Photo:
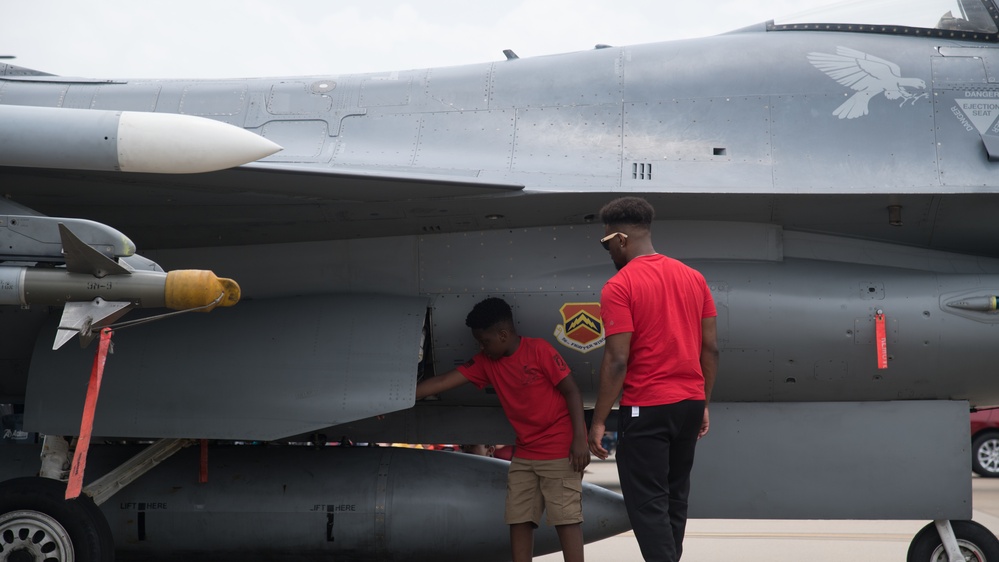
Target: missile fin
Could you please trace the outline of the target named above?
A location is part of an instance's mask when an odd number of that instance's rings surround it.
[[[84,242],[67,228],[64,224],[60,223],[59,228],[67,270],[73,273],[82,273],[91,274],[99,278],[111,275],[129,274],[130,271],[102,254]]]
[[[80,302],[67,302],[64,306],[64,311],[60,321],[52,349],[57,350],[74,336],[79,334],[81,338],[81,346],[85,347],[101,327],[109,325],[122,316],[132,308],[132,302],[109,302],[97,297],[94,301]]]

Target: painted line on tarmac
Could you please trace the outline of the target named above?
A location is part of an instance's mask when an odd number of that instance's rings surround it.
[[[755,539],[810,540],[873,541],[877,542],[890,541],[911,542],[913,536],[908,534],[880,534],[848,533],[747,533],[703,532],[686,532],[684,538],[721,539]]]

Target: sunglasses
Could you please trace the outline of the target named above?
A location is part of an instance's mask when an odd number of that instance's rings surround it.
[[[622,232],[615,232],[600,239],[600,242],[604,249],[609,251],[609,241],[619,234],[622,238],[627,239],[628,235]]]

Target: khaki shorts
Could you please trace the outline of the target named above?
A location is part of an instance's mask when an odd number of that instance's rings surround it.
[[[555,526],[579,523],[583,521],[581,500],[582,490],[582,473],[573,471],[568,458],[552,460],[530,460],[514,457],[511,462],[508,475],[508,490],[506,502],[505,520],[506,524],[513,524],[530,522],[538,527],[543,510],[547,512],[547,525]]]

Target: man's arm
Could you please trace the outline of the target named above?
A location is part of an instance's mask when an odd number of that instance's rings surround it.
[[[416,399],[419,400],[427,396],[443,392],[469,382],[457,368],[442,375],[437,376],[425,379],[419,382],[416,388]]]
[[[700,360],[701,369],[704,376],[705,388],[705,410],[698,438],[702,437],[708,433],[710,425],[708,407],[716,377],[719,358],[719,352],[717,342],[717,326],[716,317],[702,318],[702,342]]]
[[[570,372],[561,380],[556,387],[565,398],[573,429],[573,438],[570,450],[570,462],[574,471],[582,472],[590,461],[590,453],[587,445],[586,430],[581,394]]]
[[[610,335],[606,337],[603,360],[601,365],[599,391],[591,423],[589,435],[589,450],[600,459],[607,459],[608,451],[602,447],[601,440],[606,427],[606,420],[623,387],[630,350],[631,332]]]

